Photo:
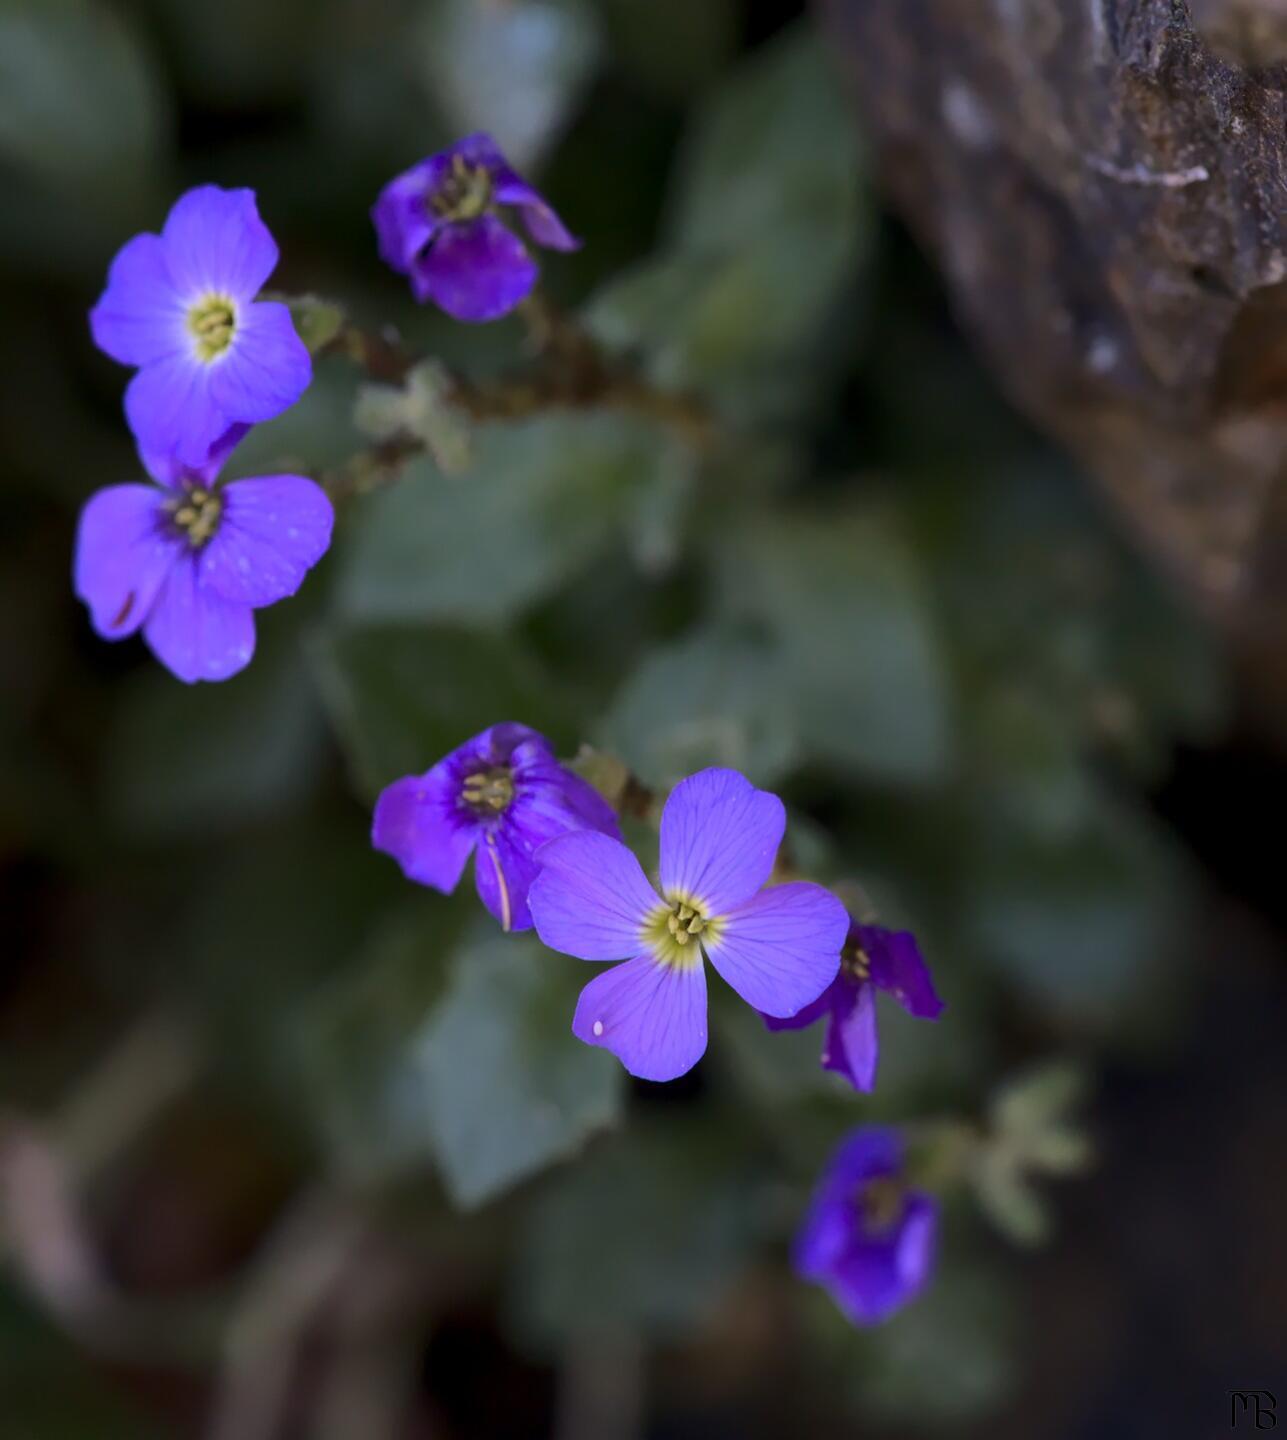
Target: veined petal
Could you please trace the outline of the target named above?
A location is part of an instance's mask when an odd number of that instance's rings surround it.
[[[249,606],[227,600],[200,584],[195,556],[182,556],[170,571],[143,630],[145,638],[156,657],[180,679],[188,683],[225,680],[243,669],[253,656],[255,641],[253,613]]]
[[[766,889],[747,902],[721,914],[717,926],[702,936],[707,954],[720,975],[750,1004],[767,1015],[790,1017],[818,998],[838,976],[841,948],[850,922],[842,904],[822,887],[802,881]]]
[[[308,571],[329,548],[334,518],[332,504],[318,485],[303,476],[281,475],[232,482],[221,490],[224,508],[217,532],[200,553],[201,580],[227,599],[257,607],[271,604],[296,592]]]
[[[115,360],[128,365],[143,365],[183,350],[188,343],[184,304],[167,269],[161,238],[148,232],[135,236],[117,254],[111,266],[106,289],[89,317],[95,344]]]
[[[455,319],[467,322],[484,322],[497,319],[513,310],[531,291],[539,271],[521,241],[492,215],[485,215],[475,220],[443,226],[428,250],[412,267],[413,288],[419,301],[431,300]]]
[[[389,785],[378,798],[373,821],[372,844],[378,850],[394,856],[409,879],[449,894],[454,890],[477,840],[477,829],[461,822],[450,776],[441,764],[423,776],[408,776]]]
[[[638,952],[645,920],[662,905],[633,853],[619,841],[596,831],[587,830],[566,834],[542,846],[535,856],[540,870],[528,896],[536,929],[543,943],[553,949],[586,960],[618,960]]]
[[[869,1092],[874,1089],[878,1059],[878,1040],[875,989],[869,982],[848,987],[844,1000],[835,1007],[827,1032],[821,1062],[824,1068],[844,1076],[858,1091]]]
[[[702,771],[677,784],[665,804],[660,826],[660,875],[662,891],[667,898],[699,901],[708,916],[721,916],[755,894],[768,879],[786,826],[785,808],[776,796],[756,789],[745,777],[733,770],[713,768]]]
[[[251,427],[243,422],[230,425],[214,442],[201,464],[186,464],[174,453],[140,451],[140,458],[146,471],[160,484],[169,488],[177,487],[184,479],[193,479],[208,487],[214,483],[228,457]]]
[[[226,353],[209,364],[211,397],[228,419],[256,423],[271,420],[295,403],[308,387],[313,373],[310,354],[296,331],[286,306],[273,301],[243,306],[238,316],[235,333]]]
[[[483,903],[506,931],[524,931],[532,928],[533,920],[529,905],[530,889],[540,873],[531,851],[509,827],[501,826],[492,831],[483,831],[475,855],[475,876],[477,892]]]
[[[859,926],[858,931],[861,944],[869,959],[871,979],[875,985],[891,994],[912,1015],[918,1018],[935,1019],[942,1011],[944,1006],[936,991],[928,968],[921,954],[915,936],[907,931],[893,932],[872,926]]]
[[[210,184],[189,191],[172,207],[162,233],[167,266],[179,291],[190,303],[204,294],[225,294],[244,303],[253,299],[276,267],[279,249],[259,215],[254,192],[249,189],[225,189]]]
[[[839,990],[846,983],[840,976],[814,1001],[806,1005],[793,1016],[781,1017],[765,1014],[761,1016],[770,1032],[802,1029],[812,1025],[824,1016],[831,1016],[834,1007],[840,1002]]]
[[[230,420],[212,400],[209,388],[209,368],[186,350],[141,368],[127,387],[125,398],[126,415],[141,453],[149,456],[168,455],[184,466],[199,467],[207,463],[212,448],[226,432]]]
[[[651,954],[644,954],[597,975],[581,992],[573,1022],[573,1033],[585,1043],[606,1048],[618,1057],[629,1073],[645,1080],[668,1081],[686,1073],[703,1056],[707,1042],[705,969],[699,962],[687,967],[661,965]]]
[[[95,632],[107,639],[120,639],[134,633],[146,620],[171,567],[180,561],[182,544],[163,530],[161,509],[164,494],[152,486],[135,484],[110,487],[94,494],[82,509],[78,528],[74,568],[74,592],[89,608]]]

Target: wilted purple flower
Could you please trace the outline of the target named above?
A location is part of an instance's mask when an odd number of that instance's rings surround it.
[[[215,485],[216,475],[248,427],[235,425],[225,433],[199,466],[186,466],[171,458],[143,455],[144,466],[158,484],[125,484],[98,491],[86,504],[80,516],[74,568],[74,592],[88,605],[94,629],[104,638],[117,641],[140,630],[157,658],[182,681],[223,680],[243,669],[252,657],[255,641],[254,610],[291,595],[330,545],[333,509],[322,489],[304,476],[279,475]]]
[[[513,170],[490,135],[479,132],[426,159],[391,181],[382,191],[372,211],[382,258],[397,272],[409,275],[417,301],[431,300],[455,319],[473,322],[492,321],[510,312],[533,289],[539,270],[522,241],[497,217],[498,206],[514,207],[533,241],[547,248],[568,252],[580,246],[542,196]]]
[[[677,784],[665,805],[660,826],[660,896],[653,890],[631,850],[602,835],[580,834],[549,843],[536,856],[542,869],[529,897],[537,931],[546,946],[586,960],[626,960],[592,980],[581,993],[573,1024],[574,1034],[587,1043],[610,1049],[633,1075],[654,1081],[680,1077],[701,1058],[707,1043],[704,955],[731,987],[757,1010],[789,1017],[816,998],[835,977],[848,920],[843,905],[820,886],[795,882],[765,889],[786,824],[783,804],[730,769],[707,769]]]
[[[789,1019],[780,1019],[767,1014],[763,1017],[770,1030],[797,1029],[809,1026],[825,1015],[830,1016],[822,1054],[822,1067],[843,1074],[858,1091],[870,1091],[874,1088],[878,1059],[878,1042],[875,993],[878,989],[890,994],[916,1018],[936,1019],[943,1008],[914,936],[908,932],[896,932],[851,920],[838,974],[832,985],[814,1002]]]
[[[258,214],[253,190],[227,190],[209,184],[188,192],[175,203],[161,232],[136,235],[114,257],[106,290],[89,317],[96,344],[115,360],[140,368],[125,393],[126,414],[141,451],[174,456],[190,467],[200,467],[220,436],[234,423],[257,423],[271,419],[296,402],[311,381],[311,360],[284,304],[254,301],[278,261],[278,248]]]
[[[794,1268],[804,1278],[822,1285],[849,1319],[859,1325],[877,1324],[919,1293],[927,1283],[934,1264],[939,1208],[933,1196],[908,1188],[903,1166],[903,1145],[897,1131],[869,1126],[853,1132],[832,1158],[798,1232],[793,1251]]]
[[[461,745],[423,775],[403,777],[383,790],[376,804],[372,835],[373,846],[397,859],[408,878],[450,894],[456,888],[468,857],[475,852],[475,883],[482,902],[507,932],[532,928],[527,895],[538,870],[533,853],[547,842],[570,832],[588,830],[617,838],[620,833],[613,810],[594,788],[559,763],[548,740],[527,726],[513,722],[495,725]]]

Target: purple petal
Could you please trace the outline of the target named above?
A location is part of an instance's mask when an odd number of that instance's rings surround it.
[[[222,489],[224,509],[217,533],[200,553],[201,580],[227,599],[257,607],[271,604],[297,591],[308,571],[329,548],[333,523],[332,504],[318,485],[303,476],[283,475],[235,481]]]
[[[500,923],[503,930],[518,932],[532,928],[533,920],[529,905],[530,890],[540,873],[531,850],[509,827],[502,825],[491,831],[485,831],[476,852],[475,865],[476,889],[484,905]]]
[[[762,1018],[770,1031],[775,1032],[807,1028],[825,1015],[830,1015],[840,999],[840,993],[845,982],[842,976],[838,978],[814,1000],[792,1016],[780,1017],[762,1013]]]
[[[646,1080],[667,1081],[685,1074],[703,1056],[707,1042],[705,975],[700,961],[688,967],[667,966],[646,953],[608,970],[593,979],[581,992],[573,1022],[573,1034],[586,1043],[611,1050],[631,1074]]]
[[[858,938],[870,962],[870,974],[875,985],[893,995],[910,1014],[918,1018],[935,1019],[941,1014],[944,1006],[935,989],[929,970],[922,957],[914,935],[907,931],[894,932],[873,926],[857,926]]]
[[[172,566],[181,558],[182,543],[164,532],[160,506],[165,496],[154,487],[145,485],[123,485],[100,490],[85,504],[79,520],[74,567],[74,593],[89,606],[93,628],[106,639],[119,639],[134,633],[145,621]]]
[[[386,788],[378,798],[373,819],[372,844],[377,849],[396,858],[409,879],[450,894],[455,889],[478,837],[478,829],[462,822],[458,813],[456,786],[446,766],[440,763],[425,775],[404,777]]]
[[[295,329],[287,306],[272,301],[248,306],[241,310],[231,345],[223,356],[210,364],[210,396],[228,419],[256,423],[271,420],[295,403],[307,389],[313,375],[310,354]]]
[[[186,351],[141,368],[127,387],[125,398],[126,415],[141,453],[147,456],[168,455],[184,466],[200,467],[208,463],[211,449],[227,431],[229,420],[211,398],[209,388],[210,368]]]
[[[593,829],[620,839],[621,833],[615,812],[597,790],[558,761],[548,741],[534,732],[529,732],[529,736],[512,748],[509,758],[523,802],[524,827],[534,841],[539,834],[541,844],[571,829]]]
[[[253,612],[249,606],[229,601],[200,584],[195,556],[182,556],[170,571],[143,630],[145,638],[156,657],[180,679],[188,682],[224,680],[243,669],[252,658],[255,642]]]
[[[622,843],[603,834],[588,830],[565,835],[542,846],[535,856],[541,869],[528,898],[538,935],[547,947],[586,960],[619,960],[639,951],[642,929],[649,914],[658,911],[662,903],[649,884],[634,854]]]
[[[821,1060],[823,1068],[842,1075],[859,1091],[869,1092],[874,1089],[878,1058],[878,1040],[875,990],[871,984],[854,985],[841,981],[845,988],[844,999],[836,1005],[828,1028]]]
[[[91,332],[98,347],[118,362],[130,365],[143,365],[186,349],[190,341],[186,328],[186,310],[167,269],[160,237],[147,232],[136,236],[119,251],[110,268],[107,287],[90,316]]]
[[[702,935],[707,955],[725,981],[756,1009],[771,1016],[790,1017],[821,996],[838,975],[841,947],[850,922],[842,904],[822,887],[804,881],[768,888],[744,904],[723,913],[717,927]]]
[[[445,226],[436,237],[427,253],[417,261],[412,273],[413,285],[418,300],[431,300],[455,319],[468,322],[492,321],[510,312],[532,289],[540,272],[521,241],[492,215],[486,215],[472,221]]]
[[[185,480],[194,480],[208,487],[214,483],[228,457],[252,427],[243,423],[236,423],[228,427],[213,444],[201,464],[185,464],[173,453],[156,452],[150,453],[139,451],[145,470],[160,484],[173,489]]]
[[[441,226],[441,222],[430,214],[427,199],[441,169],[429,160],[401,174],[383,188],[371,212],[372,220],[376,230],[380,257],[398,273],[409,273],[415,261]]]
[[[909,1196],[904,1213],[891,1237],[856,1242],[835,1266],[825,1282],[834,1299],[854,1323],[865,1325],[880,1323],[923,1290],[932,1272],[937,1224],[937,1206],[927,1195]]]
[[[167,219],[162,234],[167,265],[176,286],[188,304],[208,293],[224,294],[244,303],[253,299],[276,267],[279,249],[258,214],[254,191],[247,189],[226,190],[211,184],[191,190],[177,201]]]
[[[768,880],[786,824],[785,809],[777,796],[756,789],[745,777],[733,770],[712,768],[689,777],[675,786],[664,807],[660,830],[660,876],[663,893],[670,899],[682,898],[698,902],[708,915],[720,916],[755,894]]]

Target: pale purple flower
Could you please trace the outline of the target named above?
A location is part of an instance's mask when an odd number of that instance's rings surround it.
[[[227,190],[209,184],[187,192],[172,207],[161,234],[137,234],[117,253],[110,270],[107,288],[89,317],[96,344],[119,363],[140,367],[125,393],[126,414],[141,451],[175,456],[184,464],[197,468],[231,424],[269,421],[297,401],[311,381],[311,360],[284,304],[255,301],[278,260],[278,247],[258,215],[254,193],[250,189]]]
[[[914,936],[909,932],[896,932],[852,920],[843,950],[840,971],[832,985],[817,1000],[787,1020],[764,1015],[769,1030],[800,1029],[829,1016],[821,1062],[824,1068],[842,1074],[857,1090],[868,1092],[874,1088],[879,1054],[876,1009],[876,990],[891,994],[911,1016],[935,1020],[944,1009]]]
[[[705,958],[740,996],[762,1012],[788,1018],[813,1001],[835,978],[848,921],[843,905],[820,886],[796,882],[766,888],[786,825],[783,803],[730,769],[707,769],[677,784],[666,803],[660,826],[660,895],[652,888],[632,851],[604,835],[580,834],[551,842],[537,854],[541,869],[529,899],[538,935],[551,948],[587,960],[626,960],[592,980],[581,993],[572,1028],[581,1040],[613,1051],[632,1075],[651,1080],[670,1080],[687,1072],[703,1055],[707,1044]]]
[[[461,745],[421,776],[406,776],[387,787],[377,799],[371,840],[375,848],[395,857],[408,878],[449,894],[456,888],[471,853],[475,856],[475,884],[484,905],[508,932],[532,928],[527,895],[538,870],[533,853],[547,842],[571,832],[587,830],[616,838],[620,833],[615,814],[597,790],[559,763],[547,738],[526,726],[512,722],[495,725]]]
[[[934,1267],[938,1224],[938,1203],[932,1196],[909,1187],[904,1170],[903,1143],[897,1131],[868,1126],[852,1133],[831,1159],[798,1232],[793,1249],[793,1263],[798,1274],[823,1286],[848,1318],[858,1325],[878,1324],[924,1289]]]
[[[491,321],[511,312],[533,289],[539,270],[522,240],[501,220],[502,207],[512,207],[532,240],[547,248],[568,252],[580,246],[542,196],[513,170],[490,135],[479,132],[426,159],[394,179],[382,191],[372,211],[381,257],[397,272],[408,275],[417,301],[431,300],[452,317],[467,322]]]
[[[216,484],[216,475],[247,427],[234,426],[222,436],[200,466],[187,466],[170,457],[142,455],[144,465],[157,484],[125,484],[98,491],[85,505],[80,516],[74,566],[74,592],[88,605],[94,630],[105,639],[120,640],[140,630],[156,657],[182,681],[223,680],[241,670],[252,657],[255,641],[253,611],[293,594],[330,544],[333,521],[332,504],[316,483],[299,475],[280,475]]]

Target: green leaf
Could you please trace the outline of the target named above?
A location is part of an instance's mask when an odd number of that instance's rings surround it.
[[[267,631],[253,666],[218,686],[187,687],[152,667],[127,683],[109,736],[105,772],[109,803],[120,824],[131,833],[156,837],[267,818],[284,810],[309,789],[323,754],[326,729],[298,644],[298,630],[277,614],[259,617],[261,630]]]
[[[121,191],[134,189],[157,167],[166,117],[165,98],[139,36],[119,7],[91,0],[0,0],[0,158],[44,182],[93,192],[99,205],[110,203]]]
[[[367,620],[458,620],[495,623],[519,612],[569,578],[609,543],[624,544],[632,519],[648,495],[665,490],[676,465],[687,466],[688,455],[653,427],[614,413],[580,415],[557,413],[516,424],[487,424],[474,431],[474,465],[465,475],[444,478],[428,460],[410,465],[399,484],[367,500],[340,583],[339,609],[349,618]]]
[[[543,152],[592,77],[600,51],[600,25],[594,9],[583,0],[524,0],[524,4],[480,4],[475,0],[440,0],[429,8],[420,34],[420,49],[431,90],[461,134],[481,129],[492,133],[511,162],[523,168]]]
[[[565,721],[570,709],[552,680],[529,655],[507,639],[488,632],[406,626],[338,627],[316,634],[309,649],[315,675],[361,792],[371,797],[398,776],[422,772],[466,738],[503,720],[523,720],[571,750],[577,739]]]
[[[771,656],[755,641],[719,627],[695,631],[683,641],[651,652],[618,693],[601,728],[603,746],[625,757],[635,771],[658,786],[667,787],[694,771],[712,765],[728,766],[754,776],[757,784],[769,785],[793,767],[799,748],[790,705],[774,683]]]
[[[451,383],[449,374],[441,364],[430,359],[413,367],[403,386],[371,384],[360,387],[354,412],[354,421],[358,429],[382,443],[403,435],[421,440],[444,476],[455,476],[468,469],[471,461],[471,432],[464,418],[449,402]]]
[[[532,935],[509,936],[482,929],[455,957],[449,990],[418,1038],[415,1063],[423,1083],[423,1101],[443,1182],[458,1205],[474,1207],[552,1163],[576,1153],[593,1133],[618,1121],[624,1073],[614,1056],[576,1040],[570,1029],[578,992],[587,980],[583,967],[543,949]]]
[[[762,518],[729,533],[716,555],[723,611],[732,618],[756,622],[771,636],[775,651],[774,674],[807,747],[820,758],[860,768],[892,781],[923,780],[941,773],[949,751],[948,701],[943,668],[916,559],[886,515],[874,509],[851,509],[837,514]]]
[[[708,1318],[742,1270],[764,1226],[758,1193],[745,1158],[730,1152],[726,1136],[708,1126],[686,1126],[676,1115],[663,1126],[603,1146],[551,1182],[529,1208],[520,1237],[520,1253],[507,1304],[513,1324],[526,1343],[539,1352],[559,1351],[569,1336],[600,1328],[656,1336],[671,1344]]]

